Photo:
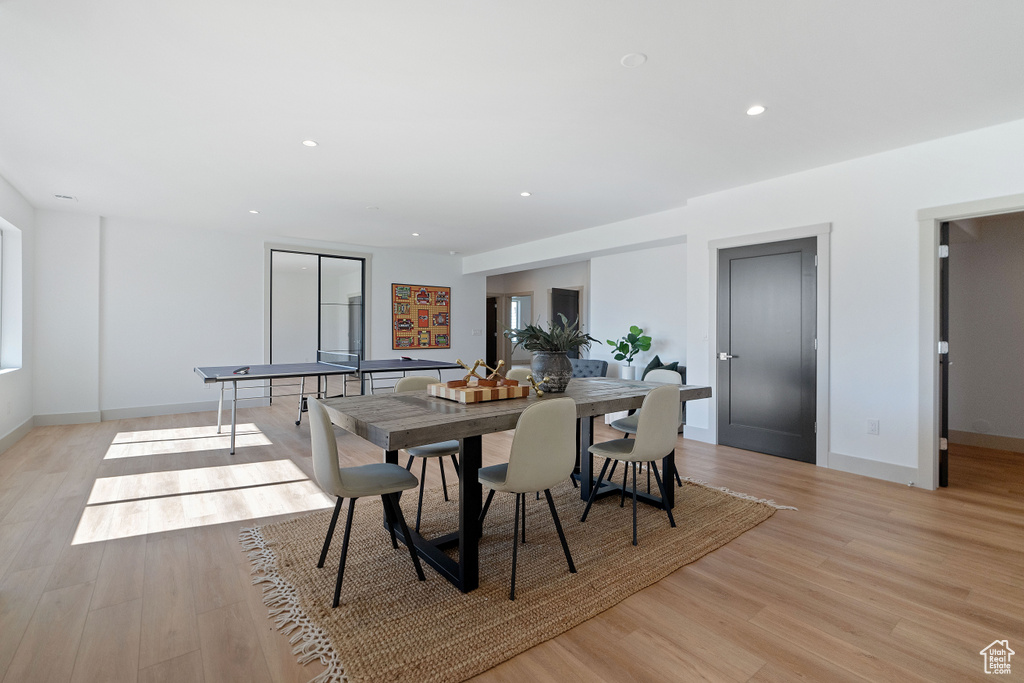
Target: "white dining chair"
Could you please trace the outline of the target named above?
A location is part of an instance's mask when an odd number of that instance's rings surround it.
[[[308,403],[313,465],[316,482],[324,492],[338,498],[328,529],[317,567],[323,568],[344,499],[349,499],[348,511],[332,607],[338,607],[349,544],[355,502],[360,497],[381,496],[393,549],[398,548],[394,527],[398,525],[407,543],[419,580],[424,581],[425,577],[399,504],[398,492],[417,487],[416,477],[399,465],[390,463],[378,463],[341,468],[338,461],[337,441],[325,408],[317,399],[309,398]]]
[[[479,482],[490,490],[480,514],[481,529],[495,491],[513,493],[516,497],[516,504],[513,531],[512,571],[509,598],[515,600],[515,581],[520,522],[522,518],[522,536],[525,543],[526,493],[543,491],[570,571],[577,572],[549,489],[570,475],[575,465],[576,437],[576,408],[574,399],[566,397],[544,400],[529,407],[519,417],[513,438],[508,462],[479,469]]]
[[[664,369],[653,369],[644,376],[643,381],[648,382],[683,384],[682,376],[676,371]],[[623,432],[624,438],[628,438],[630,434],[635,434],[640,413],[638,411],[626,417],[614,421],[609,425],[614,430]],[[610,480],[614,475],[616,463],[612,463],[612,468],[608,475]],[[683,419],[683,408],[681,402],[680,407],[679,423],[681,426]],[[677,470],[675,476],[677,484],[681,486],[682,482]],[[650,483],[648,474],[648,489]]]
[[[678,416],[680,404],[680,396],[678,388],[672,384],[654,388],[645,396],[639,415],[635,439],[619,439],[592,445],[589,452],[606,458],[596,483],[593,487],[581,520],[585,522],[610,463],[614,461],[621,461],[632,468],[633,478],[633,546],[637,545],[637,465],[644,462],[653,471],[663,502],[662,507],[666,512],[672,527],[676,526],[671,509],[664,504],[665,496],[664,486],[654,461],[665,457],[674,450],[678,434]]]
[[[425,483],[427,460],[431,458],[437,458],[442,482],[444,500],[449,502],[444,466],[442,459],[446,456],[450,456],[458,477],[459,473],[459,463],[456,456],[460,450],[459,440],[450,440],[405,449],[409,457],[406,469],[410,471],[415,458],[422,458],[421,473],[419,479],[419,494],[415,527],[416,532],[420,530],[423,496]],[[396,384],[394,390],[396,394],[406,392],[426,390],[427,385],[438,383],[435,379],[428,376],[408,376],[400,379]]]

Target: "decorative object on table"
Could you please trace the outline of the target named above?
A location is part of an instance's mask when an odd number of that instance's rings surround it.
[[[393,283],[392,288],[393,330],[392,328],[393,349],[426,348],[450,348],[450,287],[401,284]]]
[[[635,356],[641,351],[647,351],[651,348],[652,338],[643,334],[644,330],[633,324],[629,329],[628,334],[615,341],[607,340],[607,344],[614,349],[613,356],[616,361],[626,361],[626,365],[620,369],[620,377],[624,379],[635,379],[635,369],[631,364]]]
[[[559,393],[564,392],[572,375],[572,367],[566,352],[583,350],[589,348],[591,343],[598,340],[583,332],[579,326],[579,319],[570,324],[564,314],[559,313],[562,323],[561,327],[550,322],[547,330],[538,325],[530,324],[523,328],[514,329],[506,328],[503,336],[513,342],[513,349],[521,346],[534,354],[531,363],[532,376],[544,378],[539,386],[540,390],[551,393]]]
[[[529,395],[530,385],[507,384],[481,385],[476,382],[487,380],[472,380],[467,383],[459,380],[455,382],[429,384],[427,388],[430,395],[436,397],[459,402],[465,404],[516,398],[523,398]],[[451,386],[455,383],[459,386]]]
[[[390,548],[388,531],[382,526],[382,504],[368,498],[356,509],[346,573],[345,601],[334,610],[324,598],[333,588],[334,574],[314,567],[332,511],[326,510],[241,532],[240,539],[255,572],[254,580],[264,588],[263,601],[274,615],[258,628],[279,628],[281,641],[290,636],[302,661],[312,662],[308,679],[320,674],[318,683],[373,681],[436,683],[466,680],[593,617],[743,534],[775,514],[778,505],[739,497],[688,481],[679,493],[673,513],[686,523],[671,529],[663,511],[646,505],[638,511],[638,527],[645,542],[636,548],[624,540],[632,521],[616,504],[595,504],[585,525],[573,514],[560,515],[579,575],[562,570],[565,560],[553,523],[541,524],[547,503],[528,501],[531,535],[518,568],[516,601],[508,601],[509,530],[514,518],[514,497],[496,497],[490,508],[480,546],[480,566],[494,568],[494,575],[464,595],[434,574],[424,583],[413,580],[408,560]],[[425,491],[422,534],[433,538],[451,531],[451,514],[438,487]],[[550,489],[557,509],[567,511],[582,504],[577,493],[567,481]],[[415,512],[416,498],[406,495],[400,501],[407,517]],[[328,566],[337,566],[340,543],[328,555]],[[383,596],[387,596],[387,618],[380,618]],[[411,647],[409,643],[426,643],[430,646]]]

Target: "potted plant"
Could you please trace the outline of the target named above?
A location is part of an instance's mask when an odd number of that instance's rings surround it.
[[[564,392],[572,375],[572,367],[566,352],[590,348],[591,342],[599,341],[579,329],[579,318],[570,325],[565,315],[559,313],[561,325],[549,322],[548,330],[534,323],[518,329],[505,328],[504,336],[514,344],[513,349],[520,346],[534,354],[531,363],[531,372],[543,391],[553,393]],[[548,378],[546,382],[541,380]]]
[[[613,356],[616,361],[626,361],[626,365],[620,368],[620,377],[627,379],[635,379],[635,369],[631,364],[634,357],[641,351],[647,351],[651,349],[652,338],[643,334],[643,330],[634,324],[629,329],[629,333],[616,341],[607,340],[607,344],[614,348]]]

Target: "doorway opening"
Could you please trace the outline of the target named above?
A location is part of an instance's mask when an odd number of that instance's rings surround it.
[[[948,450],[951,445],[1024,453],[1024,405],[1018,399],[1024,389],[1024,368],[1019,361],[1024,355],[1024,337],[1019,333],[1024,327],[1024,211],[940,222],[939,305],[939,425],[940,429],[938,486],[949,485]]]

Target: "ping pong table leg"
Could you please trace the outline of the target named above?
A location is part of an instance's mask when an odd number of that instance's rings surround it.
[[[304,386],[305,376],[300,377],[300,390],[298,408],[298,414],[297,419],[295,423],[298,426],[301,422],[302,408],[304,397]]]
[[[217,433],[220,434],[222,430],[222,421],[223,407],[225,386],[225,382],[220,382],[220,396],[218,406],[218,416]]]
[[[230,455],[235,453],[236,416],[237,398],[237,381],[232,381],[233,389],[231,412],[231,425],[230,448]]]

